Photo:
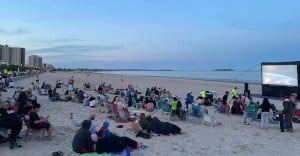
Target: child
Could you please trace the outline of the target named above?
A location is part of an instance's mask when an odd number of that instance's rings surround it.
[[[258,108],[258,104],[256,103],[252,100],[251,101],[249,105],[248,105],[246,109],[247,113],[247,123],[249,123],[249,121],[252,121],[256,119],[256,112]]]

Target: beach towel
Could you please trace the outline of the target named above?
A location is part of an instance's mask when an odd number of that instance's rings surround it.
[[[90,153],[79,154],[77,155],[84,156],[114,156],[110,153],[105,153],[99,154],[95,152]],[[65,148],[68,149],[66,150],[73,152],[74,152],[72,147],[69,146]]]
[[[125,156],[129,155],[127,154],[128,152],[126,148],[124,151],[117,153],[105,153],[99,154],[95,152],[91,153],[79,154],[81,156]],[[130,148],[130,153],[131,153],[139,152],[144,150],[149,146],[144,145],[140,146],[142,147],[136,148]],[[65,148],[68,149],[66,150],[73,152],[74,152],[72,148],[72,147],[69,146]]]

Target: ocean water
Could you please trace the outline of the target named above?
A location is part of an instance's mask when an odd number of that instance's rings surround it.
[[[176,78],[191,79],[210,80],[217,81],[234,82],[249,83],[253,83],[260,84],[261,82],[261,72],[259,71],[194,71],[178,70],[175,70],[171,71],[108,71],[98,72],[96,73],[108,74],[129,75],[149,76],[158,77],[165,77]]]

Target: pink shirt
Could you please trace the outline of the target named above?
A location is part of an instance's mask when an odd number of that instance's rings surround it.
[[[148,103],[145,105],[147,110],[153,110],[154,108],[154,104],[152,103]]]

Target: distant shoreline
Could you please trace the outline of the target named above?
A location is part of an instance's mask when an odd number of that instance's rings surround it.
[[[102,74],[113,75],[120,75],[133,76],[150,77],[167,78],[171,79],[175,79],[192,80],[198,80],[205,81],[216,82],[233,83],[237,83],[241,84],[246,83],[258,85],[262,84],[258,82],[257,82],[237,80],[233,80],[221,79],[213,79],[197,78],[193,78],[183,77],[179,77],[163,76],[152,76],[142,75],[138,75],[122,74],[116,74],[108,73],[92,72],[96,74],[100,74],[104,75]]]

